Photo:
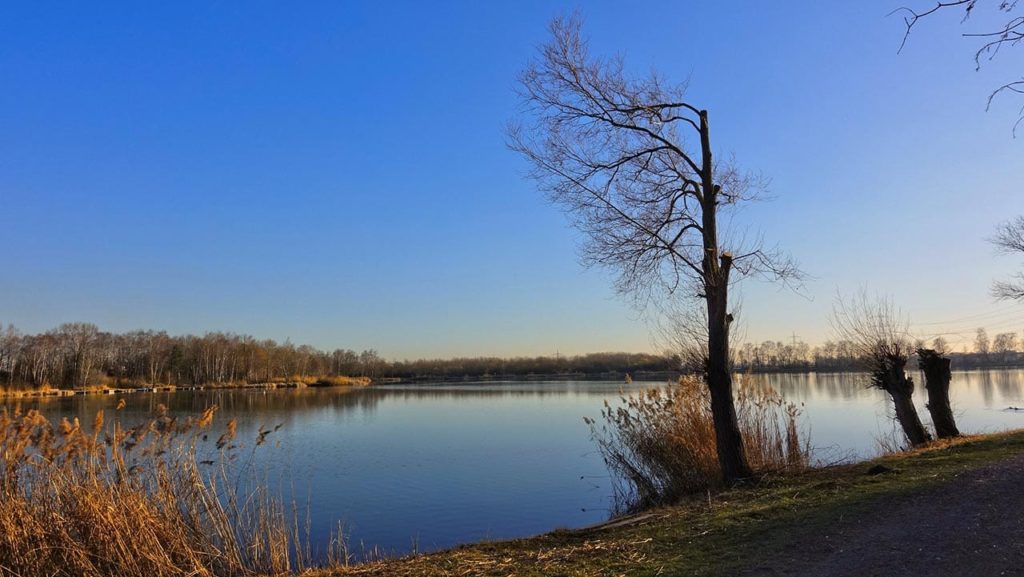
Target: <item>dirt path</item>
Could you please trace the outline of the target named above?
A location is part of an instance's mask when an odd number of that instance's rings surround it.
[[[910,495],[883,499],[866,510],[837,519],[829,531],[802,536],[798,543],[766,556],[759,564],[739,574],[748,577],[789,576],[826,577],[910,576],[937,577],[1024,575],[1024,455],[961,474],[947,483]]]

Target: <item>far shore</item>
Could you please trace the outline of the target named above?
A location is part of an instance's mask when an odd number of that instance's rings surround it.
[[[610,371],[601,373],[569,373],[505,374],[421,376],[405,377],[382,377],[373,379],[373,384],[390,385],[448,383],[533,382],[540,381],[575,381],[612,382],[634,381],[645,382],[660,381],[664,382],[677,380],[686,373],[678,371],[642,371],[632,372]],[[779,368],[768,369],[738,368],[733,373],[737,375],[751,374],[765,375],[853,374],[865,373],[863,368],[846,367],[824,370],[819,370],[804,368],[797,369]],[[997,371],[1024,369],[1024,365],[994,366],[954,368],[953,373]],[[918,368],[913,368],[908,371],[912,373],[918,372]]]
[[[299,379],[280,381],[249,383],[223,383],[196,385],[172,385],[166,384],[152,385],[146,384],[114,386],[100,386],[81,388],[53,388],[0,390],[0,398],[22,398],[65,397],[85,395],[111,395],[160,392],[175,392],[213,390],[231,390],[254,389],[270,390],[275,389],[332,388],[350,388],[365,387],[374,383],[368,377],[331,377],[319,379]]]
[[[634,373],[610,371],[602,373],[503,374],[448,376],[384,377],[347,377],[297,378],[276,381],[249,383],[217,383],[197,385],[145,384],[132,385],[92,386],[84,388],[30,388],[0,389],[0,399],[15,398],[65,397],[84,395],[107,395],[185,391],[258,389],[263,390],[316,388],[359,388],[372,385],[469,384],[512,382],[572,381],[605,382],[669,382],[679,379],[684,373],[665,371],[639,371]],[[809,370],[747,370],[736,370],[736,375],[749,374],[765,375],[782,374],[842,374],[864,372],[859,370],[843,369],[821,371]],[[954,373],[1021,369],[1020,365],[1003,367],[973,367],[954,370]]]

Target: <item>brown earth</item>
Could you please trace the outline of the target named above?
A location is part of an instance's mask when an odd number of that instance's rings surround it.
[[[826,577],[912,576],[931,577],[1024,575],[1024,454],[962,473],[939,485],[909,494],[886,497],[851,515],[836,518],[830,529],[801,536],[738,574],[751,577],[786,576]]]

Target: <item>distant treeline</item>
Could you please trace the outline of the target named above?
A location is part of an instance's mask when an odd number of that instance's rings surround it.
[[[769,340],[759,344],[745,343],[734,348],[734,362],[736,370],[759,372],[833,372],[862,370],[864,365],[856,355],[853,344],[847,341],[828,341],[822,345],[813,347],[804,342],[795,340],[789,343]],[[942,352],[951,359],[952,369],[1001,368],[1024,367],[1024,345],[1014,332],[999,333],[990,341],[984,329],[979,329],[971,351],[954,352],[948,343],[941,337],[929,341],[917,340],[915,348],[930,348]],[[907,368],[915,367],[912,362]]]
[[[24,334],[12,326],[0,330],[0,388],[79,388],[133,385],[204,385],[267,382],[288,380],[305,381],[316,377],[355,376],[376,379],[449,379],[576,375],[592,376],[674,372],[680,364],[678,358],[647,354],[600,353],[569,357],[562,356],[525,358],[466,358],[386,362],[374,349],[357,352],[346,349],[323,351],[310,346],[256,339],[252,336],[215,332],[202,335],[171,336],[164,332],[136,331],[121,334],[105,332],[88,323],[69,323],[40,334]]]
[[[549,356],[506,358],[491,357],[440,359],[390,362],[385,365],[381,376],[404,379],[416,379],[439,378],[447,379],[546,376],[554,376],[621,377],[627,374],[632,375],[678,373],[681,365],[680,357],[639,353],[605,352],[573,356]]]
[[[309,346],[220,332],[179,336],[153,331],[135,331],[121,334],[105,332],[88,323],[69,323],[40,334],[24,334],[12,326],[0,329],[0,388],[86,388],[96,386],[152,385],[204,385],[270,382],[344,376],[407,380],[554,377],[620,378],[628,374],[636,378],[666,378],[683,370],[680,356],[637,353],[596,353],[574,356],[549,356],[506,358],[492,357],[387,361],[374,350],[356,351],[345,349],[325,351]],[[860,370],[862,366],[850,342],[828,342],[815,348],[796,340],[790,343],[769,340],[759,344],[747,343],[734,348],[734,365],[737,371],[772,372],[827,372]],[[1024,367],[1024,354],[1014,333],[1000,333],[990,344],[983,330],[979,332],[973,352],[950,352],[954,369]],[[926,346],[948,350],[947,344],[938,338]]]
[[[120,334],[100,331],[95,325],[86,323],[68,323],[47,332],[34,335],[24,334],[11,326],[0,331],[0,388],[80,388],[145,384],[200,385],[306,380],[310,377],[355,376],[371,376],[379,374],[385,363],[374,351],[355,352],[350,350],[320,351],[310,346],[256,339],[250,336],[216,332],[203,335],[171,336],[164,332],[136,331]]]

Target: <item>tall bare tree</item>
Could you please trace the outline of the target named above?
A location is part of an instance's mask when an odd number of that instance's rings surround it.
[[[1024,255],[1024,216],[1019,216],[1015,219],[1001,225],[992,241],[999,251],[1008,254]],[[1005,281],[997,281],[992,288],[993,295],[1000,299],[1007,300],[1019,300],[1024,301],[1024,272],[1016,274],[1012,279]]]
[[[25,350],[26,346],[26,339],[14,326],[9,324],[6,330],[0,322],[0,377],[7,377],[4,379],[0,379],[0,383],[5,381],[8,385],[12,384],[16,376],[16,369]]]
[[[729,350],[729,332],[733,317],[728,298],[730,285],[746,276],[761,275],[783,282],[800,278],[799,270],[789,258],[757,246],[725,246],[728,236],[720,228],[720,214],[756,197],[761,180],[714,159],[708,111],[686,100],[683,86],[668,84],[655,73],[642,77],[627,76],[621,57],[603,58],[590,55],[579,17],[555,18],[550,25],[551,38],[518,78],[526,123],[509,125],[509,145],[532,163],[531,175],[587,237],[582,249],[585,264],[606,266],[617,272],[616,288],[643,303],[691,298],[703,303],[700,317],[704,372],[710,392],[720,465],[726,482],[734,482],[750,475],[735,414]]]
[[[871,376],[871,385],[888,393],[893,402],[897,420],[911,445],[918,446],[928,442],[930,437],[920,420],[913,401],[914,383],[906,371],[906,365],[913,350],[909,335],[909,324],[889,298],[870,298],[865,291],[851,298],[837,297],[832,320],[833,326],[840,335],[853,343],[858,356]]]
[[[971,32],[963,33],[964,37],[976,39],[979,43],[974,56],[976,69],[980,69],[983,63],[993,59],[1005,48],[1015,47],[1024,41],[1024,15],[1016,11],[1018,0],[944,0],[931,3],[919,8],[901,7],[892,13],[903,15],[906,28],[900,50],[904,49],[913,30],[925,19],[938,13],[954,12],[960,15],[962,23],[966,23],[981,9],[1002,16],[997,24],[989,25]],[[1024,95],[1024,77],[1002,84],[990,93],[986,109],[991,106],[994,99],[1001,94],[1009,94]],[[1024,120],[1024,107],[1022,107],[1018,119],[1015,124],[1015,130]]]
[[[100,344],[102,336],[96,326],[90,323],[64,323],[54,331],[62,349],[65,359],[66,381],[77,387],[85,387],[89,385],[93,369],[100,359]]]

